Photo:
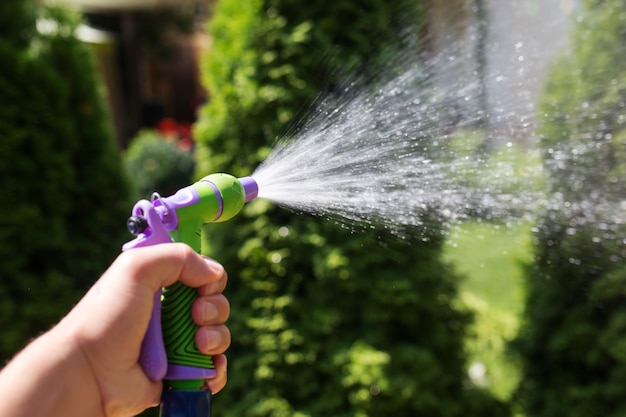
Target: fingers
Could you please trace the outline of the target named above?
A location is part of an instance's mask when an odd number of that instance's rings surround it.
[[[230,307],[228,300],[221,292],[224,288],[226,284],[226,274],[224,273],[222,278],[215,282],[204,287],[203,290],[199,289],[199,293],[208,292],[213,294],[207,295],[201,295],[193,304],[191,310],[193,320],[199,327],[196,333],[196,344],[199,350],[204,353],[210,355],[222,354],[230,346],[231,338],[230,332],[224,324],[229,317]],[[214,289],[220,293],[212,293]]]
[[[205,258],[205,261],[210,264],[214,261],[217,265],[215,267],[215,273],[217,274],[220,267],[222,272],[221,276],[216,280],[208,284],[202,286],[198,288],[198,292],[201,296],[205,295],[209,295],[218,294],[222,293],[226,287],[228,278],[227,273],[221,265],[215,261],[209,258]]]
[[[216,325],[214,326],[208,326],[200,327],[196,332],[195,339],[196,345],[200,352],[209,355],[216,355],[224,353],[230,345],[231,341],[231,335],[229,329],[224,325]]]
[[[216,295],[204,296],[197,299],[192,306],[192,316],[195,322],[200,326],[196,333],[196,344],[199,350],[205,354],[212,355],[224,353],[230,345],[231,337],[229,330],[224,324],[228,318],[230,309],[228,301],[221,293]]]
[[[229,302],[225,296],[221,294],[216,294],[214,295],[202,296],[195,300],[191,310],[193,319],[198,326],[206,326],[225,323],[229,316],[230,310]]]
[[[213,357],[215,368],[217,373],[216,377],[209,380],[206,380],[205,384],[208,389],[214,394],[218,393],[226,385],[227,379],[227,359],[225,355],[217,355]]]
[[[223,389],[227,381],[227,359],[223,353],[227,350],[231,342],[231,335],[229,329],[223,325],[229,317],[230,307],[228,300],[222,293],[226,286],[227,276],[225,270],[221,277],[216,281],[198,288],[199,297],[192,306],[192,318],[199,327],[196,333],[196,345],[201,352],[208,355],[212,355],[217,376],[205,382],[206,387],[214,394]]]

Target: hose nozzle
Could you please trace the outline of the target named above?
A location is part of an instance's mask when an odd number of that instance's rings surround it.
[[[255,199],[258,194],[258,185],[252,177],[237,178],[228,174],[219,173],[205,176],[200,181],[179,190],[172,196],[162,197],[155,193],[150,201],[141,199],[134,207],[127,224],[129,231],[137,237],[123,246],[124,250],[174,241],[186,243],[200,253],[201,246],[201,228],[204,223],[221,222],[231,219],[238,214],[246,203]],[[195,329],[192,319],[187,313],[191,307],[179,308],[170,308],[170,299],[177,300],[173,289],[166,293],[164,289],[163,295],[164,310],[161,315],[161,291],[155,295],[154,310],[142,345],[140,363],[149,378],[156,381],[164,378],[169,381],[186,380],[199,381],[200,386],[204,379],[214,374],[211,358],[194,350],[194,337],[189,337],[183,350],[175,348],[180,344],[179,328],[188,328]],[[198,402],[204,404],[204,397],[200,396]],[[168,324],[161,330],[161,322]],[[182,318],[177,314],[183,311]],[[190,293],[195,294],[193,288]]]
[[[249,202],[255,199],[258,195],[258,185],[252,177],[248,176],[249,177],[242,177],[238,179],[238,180],[243,187],[245,192],[245,203]]]

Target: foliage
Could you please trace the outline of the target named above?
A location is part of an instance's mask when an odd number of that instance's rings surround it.
[[[224,263],[231,276],[227,293],[233,310],[229,324],[234,340],[229,353],[229,383],[215,400],[215,413],[224,416],[341,416],[422,415],[437,416],[506,415],[507,409],[465,383],[463,340],[470,316],[457,305],[457,279],[440,260],[442,237],[437,231],[421,240],[398,241],[379,230],[356,234],[328,222],[274,208],[260,199],[247,205],[238,217],[226,223],[206,226],[206,252]],[[295,135],[304,113],[319,94],[339,94],[347,72],[365,73],[380,70],[379,58],[397,53],[402,43],[396,33],[405,20],[417,22],[421,11],[410,1],[405,9],[381,0],[360,1],[340,0],[302,3],[292,0],[255,0],[247,2],[221,0],[216,6],[210,28],[215,42],[204,63],[204,79],[212,101],[202,109],[195,134],[199,143],[199,175],[226,170],[238,176],[249,175],[268,153],[273,141],[286,124]],[[422,231],[405,235],[425,236]]]
[[[3,44],[7,44],[19,48],[26,48],[36,31],[35,21],[37,16],[36,7],[33,1],[8,0],[0,3],[0,25],[2,32],[1,40]]]
[[[122,172],[102,94],[89,50],[72,35],[78,21],[74,14],[58,8],[42,8],[35,1],[2,1],[2,19],[11,18],[11,24],[3,27],[7,34],[0,39],[0,152],[2,156],[0,171],[6,203],[0,207],[0,274],[3,278],[0,288],[0,325],[2,329],[0,348],[0,357],[5,359],[25,344],[28,339],[47,329],[66,312],[93,281],[98,277],[120,248],[128,204],[127,184]],[[44,34],[36,31],[36,17],[46,24]]]
[[[571,52],[556,65],[549,81],[541,109],[543,117],[542,130],[546,172],[550,175],[549,184],[554,200],[536,228],[536,265],[528,271],[528,295],[525,326],[516,344],[525,364],[523,380],[519,392],[519,398],[528,416],[585,416],[594,415],[617,416],[626,413],[626,401],[623,395],[626,371],[623,353],[625,338],[623,318],[626,313],[624,250],[625,221],[623,211],[626,155],[623,147],[626,123],[626,59],[622,51],[626,34],[626,10],[621,0],[585,1],[585,12],[577,21],[573,36]]]
[[[179,189],[192,183],[195,165],[193,156],[190,152],[179,149],[175,143],[166,139],[162,134],[153,130],[145,130],[139,132],[136,137],[132,139],[124,159],[129,174],[133,179],[138,198],[149,198],[154,191],[165,197],[173,194]]]

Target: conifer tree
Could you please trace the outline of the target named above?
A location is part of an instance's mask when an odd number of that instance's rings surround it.
[[[294,214],[257,200],[232,221],[206,227],[208,254],[224,262],[230,277],[227,292],[233,312],[229,321],[234,343],[229,351],[229,383],[215,399],[215,413],[224,416],[467,416],[506,415],[506,411],[486,396],[465,387],[463,340],[469,315],[456,307],[457,278],[440,260],[442,237],[435,227],[426,244],[421,230],[414,241],[378,240],[382,230],[354,234],[324,219]],[[204,64],[204,77],[211,99],[202,110],[196,132],[200,144],[198,176],[223,171],[239,176],[250,175],[286,126],[297,121],[302,111],[319,93],[338,93],[342,74],[353,72],[362,75],[381,67],[378,61],[387,54],[397,53],[402,43],[397,32],[407,21],[418,25],[422,15],[415,2],[408,2],[405,9],[384,0],[303,2],[291,0],[218,1],[210,27],[214,43]]]
[[[0,324],[0,357],[7,359],[33,337],[47,329],[71,307],[118,253],[125,236],[125,218],[129,209],[127,182],[113,138],[99,80],[89,49],[73,35],[79,19],[72,13],[59,8],[47,8],[32,0],[5,0],[0,5],[0,102],[0,174],[3,197],[0,207]]]
[[[518,396],[528,417],[573,417],[594,415],[617,416],[626,414],[626,398],[623,393],[626,382],[626,300],[624,293],[626,282],[624,239],[626,232],[624,209],[626,175],[626,59],[624,53],[624,35],[626,31],[626,8],[620,0],[587,0],[573,32],[571,51],[556,64],[550,77],[541,107],[542,123],[541,129],[546,171],[549,177],[551,204],[538,223],[536,237],[536,264],[528,270],[527,287],[528,295],[525,324],[515,346],[523,359],[524,369]]]

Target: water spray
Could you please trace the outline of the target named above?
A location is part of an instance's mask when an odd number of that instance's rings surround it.
[[[212,358],[199,352],[195,344],[196,325],[191,318],[191,306],[197,296],[196,289],[177,283],[157,292],[154,297],[154,306],[147,331],[142,343],[139,362],[147,376],[154,381],[164,380],[161,417],[208,417],[211,411],[211,393],[203,387],[205,380],[216,376]],[[124,251],[136,248],[171,242],[184,242],[200,254],[201,248],[201,232],[203,224],[226,221],[237,215],[246,203],[256,198],[258,194],[258,185],[252,177],[236,178],[227,174],[219,173],[210,175],[191,185],[181,189],[169,197],[162,197],[155,193],[150,200],[141,200],[135,204],[127,224],[129,231],[137,237],[123,246]]]

